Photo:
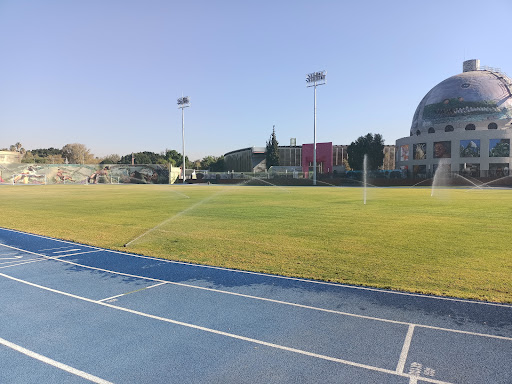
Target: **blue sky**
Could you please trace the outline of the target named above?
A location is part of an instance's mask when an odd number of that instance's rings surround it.
[[[300,144],[313,142],[313,90],[306,87],[305,74],[319,70],[327,70],[327,84],[317,88],[317,140],[346,145],[368,132],[382,134],[387,144],[408,135],[413,114],[422,97],[439,82],[461,72],[464,59],[480,58],[482,65],[497,67],[512,76],[512,56],[506,16],[511,14],[512,2],[508,0],[486,2],[469,0],[391,1],[271,1],[71,0],[0,0],[0,149],[20,141],[26,149],[57,147],[76,142],[85,144],[97,156],[145,151],[181,150],[181,114],[175,100],[182,95],[190,96],[192,106],[185,110],[186,155],[193,160],[209,155],[218,156],[235,149],[265,145],[275,124],[278,143],[288,145],[292,137]]]

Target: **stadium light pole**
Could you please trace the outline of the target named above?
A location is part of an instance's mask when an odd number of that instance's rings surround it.
[[[182,167],[183,175],[183,184],[185,184],[185,173],[186,169],[185,150],[185,141],[184,120],[184,108],[189,107],[190,105],[190,100],[188,96],[184,96],[177,99],[178,108],[182,108],[182,151],[183,163]]]
[[[321,71],[315,72],[308,74],[306,78],[306,82],[308,83],[307,87],[314,87],[314,137],[313,160],[313,185],[317,185],[316,181],[317,177],[317,161],[316,138],[316,87],[320,85],[324,85],[326,82],[326,71]]]

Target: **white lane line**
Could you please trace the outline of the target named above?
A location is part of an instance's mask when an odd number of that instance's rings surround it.
[[[87,251],[74,253],[63,255],[55,256],[55,258],[62,258],[72,256],[85,254],[99,252],[102,252],[98,250],[93,250],[91,251]],[[72,251],[71,249],[70,251]]]
[[[24,256],[20,256],[15,253],[11,254],[3,254],[1,255],[0,260],[15,260],[23,257]]]
[[[44,356],[1,338],[0,339],[0,344],[1,344],[16,351],[32,358],[40,361],[57,368],[85,379],[90,381],[94,383],[103,384],[113,384],[106,380],[100,378],[88,373],[82,371]]]
[[[415,326],[414,325],[410,325],[407,332],[401,353],[398,364],[397,365],[396,372],[400,374],[403,373],[408,354]]]
[[[69,252],[76,251],[80,251],[81,249],[76,248],[74,249],[67,249],[59,251],[53,251],[52,253],[56,254],[59,253]]]
[[[419,378],[415,376],[411,376],[410,379],[409,384],[417,384],[417,379]]]
[[[205,265],[195,264],[171,260],[161,259],[153,257],[138,255],[90,246],[84,245],[82,246],[101,251],[109,252],[126,256],[146,259],[168,263],[191,266],[191,267],[211,269],[261,276],[271,278],[303,282],[311,284],[325,285],[343,288],[367,291],[406,296],[416,297],[424,299],[429,299],[473,304],[494,306],[512,308],[512,305],[489,302],[468,300],[469,299],[460,299],[445,297],[425,295],[374,288],[341,284],[312,280],[303,279],[283,276],[240,270]],[[2,230],[45,239],[68,244],[75,245],[75,243],[64,240],[19,231],[5,228],[0,228]]]
[[[70,246],[67,246],[63,247],[59,247],[51,248],[37,250],[39,251],[37,252],[50,251],[61,249],[66,249],[72,247]]]
[[[34,255],[41,257],[49,258],[50,257],[46,255],[41,253],[38,253],[30,251],[15,247],[4,244],[0,244],[0,246],[6,247],[12,249],[19,250],[17,251],[22,251],[22,252]]]
[[[179,321],[134,310],[117,306],[111,304],[90,299],[65,292],[53,289],[0,273],[0,276],[31,286],[87,302],[103,306],[144,317],[169,323],[218,335],[248,342],[273,348],[321,359],[355,367],[392,375],[410,378],[411,374],[399,374],[395,371],[387,369],[350,361],[325,355],[319,354],[268,342],[205,327]],[[443,381],[422,377],[422,381],[438,384],[453,384]]]
[[[130,274],[89,266],[54,257],[43,255],[40,256],[53,260],[93,270],[110,273],[122,276],[141,279],[170,284],[183,287],[196,289],[246,298],[286,305],[313,310],[364,319],[408,326],[412,325],[419,327],[431,329],[464,334],[492,338],[507,340],[512,341],[512,337],[508,337],[465,331],[452,329],[426,325],[393,320],[356,314],[345,312],[321,308],[294,303],[238,293],[210,288],[202,287],[181,283]],[[0,245],[22,251],[22,249],[17,248],[3,244]],[[36,253],[30,252],[31,253],[37,255]]]
[[[16,266],[28,264],[36,262],[45,261],[45,259],[39,258],[37,259],[31,259],[27,261],[19,263],[13,264],[8,265],[0,267],[0,269],[2,269],[14,267]]]
[[[66,260],[61,260],[60,258],[42,255],[39,255],[46,258],[68,264],[81,267],[88,269],[100,271],[128,277],[141,279],[174,285],[189,288],[197,289],[217,293],[225,294],[240,297],[253,299],[280,304],[330,313],[377,321],[380,321],[389,323],[409,326],[410,323],[362,315],[360,315],[344,312],[315,307],[299,304],[266,298],[249,295],[226,291],[210,288],[202,287],[181,283],[169,281],[153,278],[130,274],[89,266]],[[24,250],[2,244],[4,246],[16,249],[22,251]]]
[[[6,264],[10,264],[20,262],[23,257],[24,256],[19,256],[19,257],[7,259],[0,259],[1,260],[10,260],[8,261],[0,262],[0,265]]]
[[[104,250],[99,249],[91,250],[93,251],[88,251],[66,255],[59,255],[53,256],[47,255],[43,253],[39,253],[30,251],[15,247],[4,244],[0,244],[0,246],[1,246],[13,249],[44,258],[46,260],[50,259],[53,260],[58,260],[65,257],[76,255],[91,253],[103,251]]]
[[[107,298],[99,300],[97,301],[102,302],[107,302],[114,299],[134,293],[142,291],[153,288],[159,286],[164,285],[169,283],[166,282],[163,282],[156,284],[146,287],[132,291],[117,295]]]

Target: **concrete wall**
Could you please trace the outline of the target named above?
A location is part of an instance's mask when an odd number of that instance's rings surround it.
[[[22,157],[21,153],[17,152],[9,151],[0,151],[0,164],[21,163]]]

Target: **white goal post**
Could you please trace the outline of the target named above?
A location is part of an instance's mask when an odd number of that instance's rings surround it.
[[[97,175],[95,180],[94,182],[90,182],[89,180],[88,184],[120,184],[120,178],[119,176],[101,175]]]

